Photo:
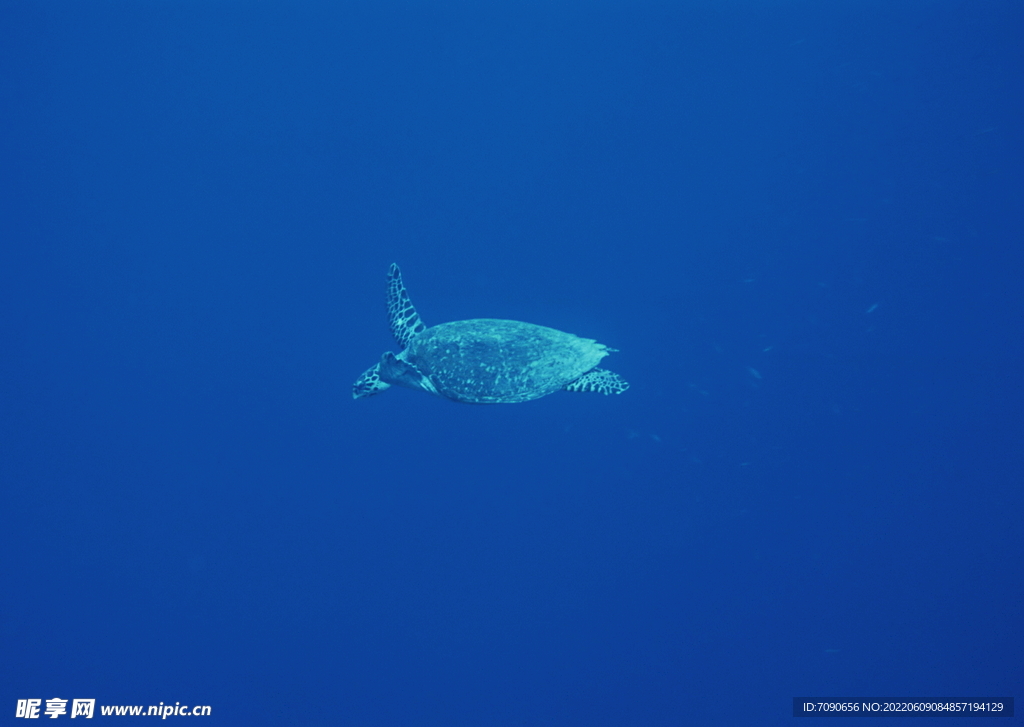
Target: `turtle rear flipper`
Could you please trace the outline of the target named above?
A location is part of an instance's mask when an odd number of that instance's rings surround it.
[[[565,391],[578,392],[598,392],[606,395],[613,394],[620,394],[627,390],[629,385],[622,377],[611,371],[599,368],[595,368],[565,386]]]

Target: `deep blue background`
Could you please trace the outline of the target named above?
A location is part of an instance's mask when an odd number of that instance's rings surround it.
[[[17,698],[95,697],[99,704],[211,704],[210,725],[790,725],[791,699],[1024,697],[1022,271],[1024,8],[1017,2],[374,3],[138,2],[3,2],[0,20],[0,714],[12,719]],[[517,406],[465,407],[403,389],[353,403],[350,383],[392,344],[384,312],[384,272],[395,260],[427,325],[476,316],[521,319],[595,338],[621,350],[605,362],[633,384],[621,397],[561,394]]]

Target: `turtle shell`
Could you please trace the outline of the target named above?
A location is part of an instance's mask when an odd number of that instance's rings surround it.
[[[610,352],[603,344],[550,328],[517,321],[489,319],[474,319],[441,324],[422,331],[411,340],[403,357],[431,381],[441,396],[466,403],[515,403],[539,398],[562,388],[595,367]]]

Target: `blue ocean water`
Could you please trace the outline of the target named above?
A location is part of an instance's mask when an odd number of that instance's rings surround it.
[[[0,3],[0,713],[14,724],[18,700],[92,698],[101,705],[210,705],[209,725],[779,725],[792,723],[792,700],[978,700],[1024,696],[1022,266],[1024,8],[1017,2],[724,2]],[[402,388],[353,402],[351,382],[393,345],[384,310],[385,271],[397,261],[425,323],[485,317],[525,320],[593,338],[620,350],[605,361],[632,384],[623,396],[560,393],[519,405],[463,406]]]

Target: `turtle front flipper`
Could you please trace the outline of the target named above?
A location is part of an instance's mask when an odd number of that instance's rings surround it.
[[[628,389],[629,384],[616,373],[599,368],[595,368],[565,386],[565,391],[580,392],[598,392],[606,395],[613,394],[620,394]]]
[[[380,375],[380,363],[373,366],[360,375],[353,385],[352,392],[354,399],[369,397],[381,393],[392,385],[381,380]]]
[[[399,267],[393,263],[390,267],[388,274],[387,295],[387,304],[390,329],[396,341],[402,349],[407,348],[410,340],[425,328],[404,287]]]
[[[377,366],[381,380],[387,383],[439,395],[438,391],[430,379],[414,366],[391,352],[386,352]]]

